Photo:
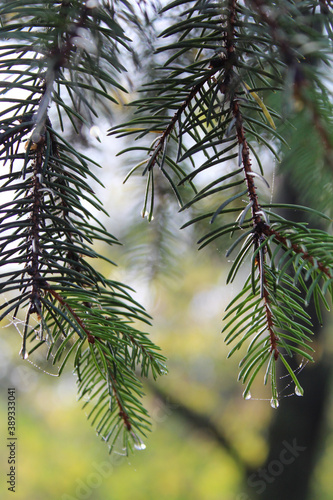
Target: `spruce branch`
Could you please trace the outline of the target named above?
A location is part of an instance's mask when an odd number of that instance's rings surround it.
[[[274,229],[262,218],[263,211],[259,203],[252,170],[249,149],[244,131],[242,115],[239,104],[235,98],[236,93],[233,87],[229,94],[234,118],[237,137],[241,153],[243,167],[252,214],[254,249],[255,257],[254,261],[258,268],[260,284],[260,296],[263,301],[266,320],[266,327],[269,334],[270,344],[269,352],[274,355],[274,361],[277,361],[280,352],[278,348],[281,344],[276,328],[279,324],[274,313],[273,303],[277,304],[277,295],[269,285],[267,278],[268,267],[265,261],[268,248],[268,242],[282,243],[285,249],[292,248],[294,255],[301,254],[303,259],[307,260],[312,266],[317,268],[331,280],[331,271],[321,262],[315,261],[313,256],[308,253],[305,246],[301,247],[294,243],[289,245],[287,239]],[[228,72],[226,71],[222,92],[228,92],[233,72],[233,62],[235,58],[235,32],[234,28],[236,12],[235,3],[231,1],[227,22],[225,42]],[[267,23],[272,30],[274,39],[278,41],[287,64],[294,64],[296,59],[291,52],[288,44],[277,34],[278,26],[275,20],[270,19],[264,10],[262,2],[255,3],[263,21]],[[273,399],[273,404],[276,405],[276,391],[273,380],[275,371],[271,363],[271,371]],[[298,70],[297,84],[301,86],[304,79],[301,78],[302,70]],[[244,393],[245,397],[249,394],[249,390],[253,379],[251,378]],[[244,382],[249,372],[241,371]],[[284,357],[284,365],[289,366]],[[259,358],[264,357],[265,349]],[[324,134],[326,147],[328,141]],[[271,235],[275,235],[273,239],[269,240]]]
[[[277,158],[285,141],[274,122],[283,123],[283,117],[273,108],[267,107],[259,94],[269,95],[276,92],[283,97],[287,91],[295,105],[292,111],[300,104],[309,111],[313,122],[329,156],[331,145],[330,133],[325,124],[325,106],[329,104],[328,92],[320,96],[322,70],[311,63],[310,59],[329,65],[329,44],[327,39],[311,25],[322,21],[320,12],[314,8],[309,15],[304,13],[308,6],[284,3],[282,10],[272,1],[268,5],[259,0],[250,0],[242,4],[234,0],[216,3],[183,1],[169,4],[161,11],[176,13],[179,6],[188,7],[172,25],[164,30],[161,36],[172,40],[158,49],[158,55],[169,52],[169,58],[159,64],[162,75],[146,86],[144,96],[133,104],[138,108],[134,119],[110,131],[121,136],[137,133],[138,140],[157,129],[161,135],[151,146],[142,148],[150,157],[134,166],[129,175],[143,166],[143,174],[148,174],[148,187],[152,181],[151,170],[157,163],[163,173],[171,169],[179,175],[178,184],[171,184],[180,200],[179,189],[198,175],[214,167],[227,165],[229,169],[216,176],[182,206],[181,210],[197,207],[205,207],[183,227],[209,220],[211,224],[219,224],[199,240],[201,248],[228,234],[238,236],[227,251],[228,256],[242,245],[230,269],[227,282],[234,280],[246,258],[251,256],[251,273],[242,291],[227,308],[225,332],[227,343],[237,342],[231,353],[238,351],[247,340],[249,344],[247,353],[241,362],[240,379],[247,385],[243,395],[248,396],[253,381],[262,367],[266,367],[265,384],[270,376],[274,408],[278,403],[276,384],[276,363],[280,357],[289,374],[293,374],[287,359],[296,353],[310,359],[309,319],[305,309],[313,296],[317,313],[321,318],[320,301],[328,308],[324,293],[332,291],[332,277],[333,262],[330,236],[284,219],[262,202],[255,182],[258,178],[267,183],[261,157],[264,147]],[[175,160],[165,146],[169,138],[179,147]],[[189,159],[195,170],[185,175],[179,165]],[[298,27],[304,38],[295,36],[295,20],[298,15],[305,22]],[[246,195],[248,199],[244,208],[234,204]],[[198,167],[195,156],[206,157]],[[333,20],[329,9],[326,30]],[[255,161],[259,165],[260,173],[251,167]],[[236,213],[235,222],[225,218]],[[134,145],[124,151],[141,150]],[[296,390],[302,391],[295,377]],[[325,245],[319,251],[319,243],[323,240]],[[322,10],[329,6],[320,4]]]
[[[136,329],[134,323],[149,324],[149,315],[131,296],[131,290],[126,285],[104,277],[95,267],[97,260],[113,263],[94,249],[97,241],[109,246],[119,243],[106,229],[95,212],[106,213],[92,187],[93,182],[102,183],[93,172],[94,161],[87,157],[66,140],[64,132],[64,117],[77,133],[79,123],[91,126],[93,117],[97,117],[105,105],[114,102],[113,90],[123,88],[115,76],[122,66],[118,58],[120,46],[127,50],[129,40],[105,3],[93,8],[82,2],[37,2],[25,4],[20,1],[1,4],[0,13],[4,21],[0,31],[2,37],[0,73],[0,93],[4,106],[0,113],[1,145],[0,156],[3,166],[0,191],[10,194],[12,199],[1,202],[0,208],[1,292],[7,297],[0,306],[1,318],[25,315],[21,353],[24,359],[47,343],[47,358],[59,367],[59,375],[71,359],[78,377],[78,389],[91,407],[92,422],[103,439],[113,448],[120,434],[127,450],[136,446],[149,428],[148,414],[142,404],[142,385],[139,377],[151,374],[154,378],[165,372],[164,358],[146,333]],[[58,114],[58,128],[51,123],[50,115],[56,110]],[[130,8],[127,12],[128,24],[135,16]],[[126,16],[126,4],[121,12]]]
[[[145,169],[144,173],[152,169],[155,165],[158,160],[159,156],[165,151],[166,144],[176,125],[180,121],[181,116],[190,105],[192,101],[200,91],[204,88],[205,84],[209,81],[218,70],[219,69],[213,69],[201,82],[193,87],[186,98],[181,105],[177,110],[174,115],[169,124],[155,143],[153,148],[149,162]]]
[[[258,254],[256,261],[260,278],[260,296],[264,304],[264,310],[266,318],[266,326],[269,333],[270,343],[270,353],[274,354],[275,362],[279,356],[279,351],[277,346],[278,338],[275,331],[274,324],[274,320],[272,312],[270,295],[267,289],[267,285],[265,259],[265,255],[267,250],[264,244],[265,240],[265,235],[264,230],[267,225],[261,216],[262,210],[259,202],[252,169],[249,148],[244,129],[242,114],[237,96],[237,88],[233,81],[235,72],[233,67],[237,57],[235,34],[235,26],[237,22],[236,4],[237,0],[229,0],[229,12],[225,31],[226,67],[225,75],[221,87],[221,91],[229,96],[230,100],[230,107],[234,119],[237,139],[243,168],[252,215],[254,252]]]

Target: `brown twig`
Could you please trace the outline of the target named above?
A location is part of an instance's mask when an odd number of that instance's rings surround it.
[[[175,113],[167,127],[156,142],[152,153],[148,170],[152,170],[156,163],[160,154],[163,152],[166,142],[173,130],[181,116],[187,108],[192,100],[196,95],[212,77],[216,72],[220,71],[220,68],[215,67],[208,72],[206,77],[198,84],[193,87],[187,97],[180,106]]]
[[[119,416],[122,420],[127,430],[127,431],[131,431],[132,427],[132,426],[129,415],[126,411],[124,406],[118,393],[117,386],[117,381],[114,375],[111,371],[109,371],[109,375],[112,381],[112,386],[113,392],[119,411]]]
[[[290,245],[287,238],[283,236],[278,232],[270,227],[271,226],[266,225],[264,232],[267,236],[274,236],[277,241],[281,243],[287,248],[291,248],[297,254],[301,254],[304,260],[307,260],[313,267],[315,264],[314,257],[306,251],[304,251],[300,245],[294,243]],[[324,274],[331,280],[333,278],[332,274],[329,268],[325,266],[322,262],[318,261],[317,260],[316,264],[319,270]]]
[[[226,53],[225,76],[221,88],[224,93],[229,96],[231,112],[235,121],[236,134],[242,161],[243,170],[249,198],[251,203],[252,221],[254,232],[253,236],[254,246],[254,251],[260,252],[261,257],[256,260],[261,281],[261,296],[263,301],[266,318],[266,323],[270,338],[270,351],[274,353],[275,360],[278,360],[279,352],[277,346],[278,338],[274,330],[274,322],[270,304],[271,302],[267,288],[267,283],[265,275],[265,247],[259,248],[261,244],[265,241],[265,229],[267,225],[261,215],[261,209],[254,180],[249,149],[244,128],[242,114],[233,81],[234,72],[233,67],[236,60],[235,34],[235,27],[237,19],[236,10],[237,0],[229,0],[229,13],[227,19],[225,34],[225,45]]]
[[[32,208],[30,217],[31,219],[31,227],[29,236],[30,246],[28,251],[30,256],[29,263],[26,270],[31,277],[32,284],[30,298],[30,304],[28,312],[29,315],[35,313],[39,316],[42,307],[41,302],[41,279],[40,270],[41,266],[40,261],[41,250],[40,249],[40,227],[42,223],[41,214],[41,206],[43,197],[41,180],[45,142],[43,137],[37,144],[29,142],[28,146],[34,153],[32,184]]]
[[[65,300],[59,293],[54,290],[46,283],[45,286],[45,291],[47,292],[55,298],[64,308],[68,310],[75,320],[86,334],[89,343],[94,344],[95,342],[96,336],[93,335],[86,326],[84,322],[76,313],[73,309]]]
[[[65,301],[61,295],[47,285],[46,290],[49,294],[53,296],[60,304],[68,310],[79,325],[86,334],[89,343],[94,344],[97,337],[91,334],[91,333],[82,320],[75,312],[71,306]],[[112,382],[112,389],[115,400],[119,409],[119,416],[123,421],[124,425],[128,431],[131,431],[132,427],[129,416],[125,409],[124,405],[122,404],[121,399],[118,393],[117,384],[117,380],[115,376],[110,369],[108,370],[108,374]],[[109,366],[110,361],[106,358],[104,359]],[[107,374],[104,375],[107,376]]]

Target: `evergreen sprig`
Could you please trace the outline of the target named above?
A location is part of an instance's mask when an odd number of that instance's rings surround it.
[[[202,247],[227,234],[236,237],[226,255],[241,246],[229,272],[228,283],[234,279],[246,259],[250,256],[251,272],[241,292],[228,308],[225,328],[227,343],[236,342],[231,354],[247,343],[247,352],[241,363],[240,379],[247,384],[244,394],[247,398],[253,381],[261,368],[265,369],[265,384],[270,376],[272,391],[272,406],[278,406],[276,382],[276,362],[280,359],[294,381],[297,393],[302,395],[302,390],[288,360],[296,354],[309,359],[311,323],[305,307],[314,299],[317,315],[321,321],[321,301],[327,308],[326,293],[332,294],[333,258],[331,237],[324,231],[310,229],[305,223],[296,223],[281,216],[274,210],[285,206],[267,205],[257,188],[257,181],[267,184],[267,168],[262,158],[274,157],[279,161],[287,144],[283,130],[285,118],[305,109],[327,159],[332,157],[332,123],[326,119],[332,104],[332,95],[324,84],[325,68],[331,67],[333,13],[329,2],[307,1],[299,3],[255,0],[198,1],[177,0],[167,3],[160,13],[164,20],[169,16],[172,21],[160,35],[161,43],[156,52],[157,76],[142,88],[142,97],[132,104],[137,108],[133,119],[110,130],[110,134],[135,135],[139,142],[124,151],[143,150],[147,155],[130,172],[141,170],[148,178],[144,205],[150,207],[149,219],[154,215],[152,201],[154,172],[158,167],[171,185],[183,210],[196,208],[198,214],[183,226],[207,220],[215,227],[199,240]],[[209,169],[212,173],[209,180],[192,198],[183,201],[182,190],[187,183],[193,183]],[[310,212],[316,218],[327,217],[310,208],[295,207]],[[280,108],[266,104],[273,97],[282,103]],[[144,141],[151,133],[159,135],[148,145]],[[184,166],[189,160],[194,168],[189,174]],[[235,215],[234,223],[225,217],[226,213]],[[172,144],[176,146],[177,152],[174,156]],[[295,159],[301,165],[302,158]]]
[[[254,378],[264,369],[264,383],[271,382],[272,406],[277,407],[276,363],[280,360],[294,382],[297,395],[304,393],[289,362],[296,355],[311,360],[311,320],[305,308],[313,300],[320,322],[322,306],[330,307],[326,297],[333,294],[333,238],[326,232],[283,218],[276,209],[288,206],[268,204],[257,188],[257,180],[268,187],[265,157],[282,158],[286,147],[285,119],[300,111],[305,114],[322,146],[324,164],[332,162],[332,96],[325,83],[325,69],[331,66],[333,14],[329,1],[282,2],[255,0],[177,0],[165,3],[158,16],[166,22],[160,35],[153,78],[143,87],[140,98],[132,103],[136,115],[125,123],[110,130],[111,134],[138,138],[124,152],[145,152],[128,176],[139,170],[147,177],[143,214],[152,221],[155,195],[164,191],[157,168],[173,191],[182,210],[197,211],[184,226],[210,221],[212,228],[198,240],[201,248],[229,234],[233,239],[227,255],[236,254],[226,281],[232,282],[247,259],[251,269],[242,289],[228,306],[225,318],[226,343],[233,345],[229,355],[248,345],[241,362],[239,377],[246,385],[243,397],[249,397]],[[110,260],[96,252],[94,243],[119,244],[95,215],[105,211],[91,186],[100,180],[93,172],[94,161],[78,150],[66,136],[67,130],[79,134],[83,125],[91,127],[100,114],[116,102],[118,92],[124,92],[124,53],[136,58],[127,32],[144,32],[144,25],[137,13],[142,12],[147,22],[152,11],[150,2],[64,0],[57,2],[19,0],[0,2],[1,35],[0,60],[0,158],[2,163],[0,219],[1,319],[25,314],[21,355],[25,358],[47,342],[49,358],[60,366],[59,373],[73,359],[80,397],[90,409],[88,418],[111,449],[120,438],[124,448],[144,448],[141,438],[149,428],[149,417],[143,405],[140,377],[165,373],[164,359],[147,334],[137,329],[137,324],[149,324],[149,316],[132,297],[128,286],[103,276],[95,267],[97,259]],[[330,218],[311,208],[295,207],[317,218]],[[327,169],[327,186],[331,181],[331,171]],[[295,162],[303,163],[298,151]]]
[[[96,259],[110,260],[96,252],[95,245],[99,242],[106,245],[118,244],[117,239],[106,230],[97,214],[105,210],[92,188],[93,183],[101,183],[91,168],[98,165],[65,139],[64,130],[70,127],[78,133],[83,125],[91,127],[101,111],[115,101],[115,91],[124,90],[118,75],[124,69],[120,61],[122,50],[129,50],[129,39],[117,20],[117,14],[130,25],[135,19],[135,12],[128,2],[117,2],[117,12],[106,2],[63,1],[59,2],[18,1],[1,3],[0,92],[1,100],[0,123],[1,136],[0,153],[2,168],[0,189],[4,196],[0,208],[1,293],[5,299],[1,306],[1,318],[25,315],[21,354],[24,359],[46,342],[48,346],[48,358],[60,365],[59,374],[72,359],[77,376],[80,396],[91,406],[89,416],[98,433],[109,443],[111,449],[116,441],[121,438],[125,449],[142,446],[141,436],[149,429],[148,415],[142,404],[142,386],[139,376],[159,375],[165,372],[164,359],[146,333],[139,331],[135,325],[149,323],[149,316],[132,297],[126,285],[105,277],[96,270]],[[54,126],[49,117],[56,111],[57,115],[58,126]]]

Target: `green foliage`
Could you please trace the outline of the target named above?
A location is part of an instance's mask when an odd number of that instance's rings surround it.
[[[227,343],[235,343],[230,354],[247,345],[247,351],[240,363],[239,377],[246,385],[244,396],[248,397],[253,380],[263,368],[265,385],[270,378],[272,390],[272,406],[278,406],[276,382],[276,362],[280,359],[294,382],[297,394],[304,392],[289,364],[290,358],[296,355],[311,360],[311,320],[305,308],[313,299],[319,320],[322,321],[321,302],[328,309],[326,294],[332,295],[333,259],[332,238],[327,232],[309,228],[306,222],[296,223],[279,215],[278,209],[293,208],[280,204],[269,204],[257,188],[257,182],[268,187],[269,163],[282,160],[285,172],[292,176],[304,192],[304,203],[320,200],[320,206],[329,213],[332,178],[332,94],[325,83],[326,71],[331,67],[332,47],[332,9],[325,1],[282,2],[251,0],[240,3],[235,0],[217,2],[178,0],[166,3],[160,14],[167,23],[160,36],[156,59],[156,76],[143,87],[141,97],[132,104],[136,109],[134,119],[112,129],[110,133],[120,136],[136,134],[137,144],[124,151],[146,151],[146,159],[141,157],[131,173],[140,169],[147,178],[145,205],[151,219],[153,215],[154,199],[153,179],[160,171],[171,185],[183,210],[188,209],[196,214],[182,227],[209,221],[213,227],[198,240],[201,248],[229,235],[234,239],[226,255],[235,255],[227,281],[232,282],[242,269],[244,262],[250,260],[250,275],[245,281],[243,289],[228,307],[224,327]],[[312,146],[305,139],[298,141],[304,127],[292,135],[291,148],[286,140],[292,133],[291,123],[300,124],[299,114],[306,115],[307,125],[313,129]],[[315,221],[330,218],[309,207],[296,207],[303,213],[311,213]],[[190,183],[196,193],[190,197],[184,187]],[[144,139],[159,133],[149,145]],[[194,168],[188,173],[187,162]],[[201,189],[194,189],[197,179]]]
[[[326,296],[333,293],[333,239],[326,231],[310,229],[306,222],[294,223],[274,211],[287,206],[268,204],[257,189],[256,180],[267,186],[267,162],[289,157],[294,173],[305,163],[298,143],[286,154],[286,119],[293,121],[299,111],[306,113],[323,151],[322,164],[332,162],[332,97],[325,83],[325,71],[330,67],[332,54],[332,9],[325,1],[281,2],[244,1],[178,0],[166,3],[157,16],[164,22],[151,73],[139,99],[131,103],[136,113],[127,122],[112,129],[109,133],[138,139],[123,151],[142,155],[127,177],[140,169],[147,178],[143,212],[151,222],[155,208],[163,209],[163,175],[182,209],[194,213],[184,226],[210,221],[212,228],[198,240],[202,247],[229,235],[234,238],[226,256],[236,253],[227,281],[232,283],[247,259],[251,270],[242,290],[229,306],[225,318],[226,342],[235,344],[230,354],[247,345],[247,351],[240,364],[239,378],[246,384],[244,396],[248,398],[254,377],[263,369],[265,384],[270,378],[273,406],[277,407],[276,362],[280,359],[301,395],[302,389],[288,362],[295,355],[310,359],[311,320],[305,309],[312,299],[321,321],[321,303],[328,308]],[[82,126],[90,126],[117,101],[117,94],[125,91],[123,59],[130,55],[136,61],[129,34],[145,35],[148,49],[152,44],[153,23],[149,22],[154,6],[145,1],[83,1],[35,2],[18,0],[0,2],[1,31],[0,98],[2,185],[1,223],[2,319],[25,313],[22,351],[23,359],[47,342],[49,357],[62,368],[73,358],[80,396],[91,408],[89,416],[98,433],[113,446],[121,434],[124,448],[142,447],[141,436],[149,427],[148,415],[141,402],[142,390],[137,372],[155,377],[165,372],[164,359],[147,335],[136,328],[137,323],[150,323],[147,313],[132,298],[126,285],[104,277],[96,268],[96,259],[109,260],[94,251],[96,241],[110,246],[119,242],[105,229],[96,213],[104,210],[91,185],[100,181],[93,171],[94,162],[78,150],[65,134],[80,134]],[[330,190],[332,171],[326,168],[324,185],[318,191]],[[296,207],[318,218],[330,218],[310,208]],[[313,177],[305,175],[302,179],[304,191]]]
[[[96,270],[96,259],[109,260],[95,252],[96,241],[111,245],[119,243],[102,225],[96,213],[105,211],[91,186],[99,181],[92,169],[94,163],[64,138],[64,128],[69,126],[78,133],[83,124],[91,127],[99,112],[115,101],[114,91],[123,89],[117,74],[124,68],[119,61],[122,48],[128,50],[128,40],[108,2],[98,7],[90,7],[82,2],[28,2],[17,1],[0,3],[1,29],[1,158],[2,162],[1,191],[10,195],[1,205],[1,294],[6,298],[1,307],[1,319],[25,312],[25,322],[21,354],[24,359],[47,341],[49,358],[60,365],[59,374],[69,359],[73,359],[80,396],[91,408],[89,416],[98,433],[112,446],[121,434],[124,447],[141,446],[141,436],[149,427],[146,411],[141,404],[142,388],[136,369],[145,377],[151,372],[154,377],[164,372],[163,358],[146,334],[136,329],[134,323],[149,323],[147,313],[131,298],[130,291],[125,285],[104,277]],[[131,23],[135,12],[127,2],[120,2],[118,13]],[[49,117],[49,108],[53,103],[58,115],[59,129],[53,126]]]

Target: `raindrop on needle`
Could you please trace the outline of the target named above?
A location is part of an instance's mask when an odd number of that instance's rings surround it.
[[[272,398],[270,402],[271,407],[275,409],[277,409],[279,407],[279,403],[278,399],[274,398]]]

